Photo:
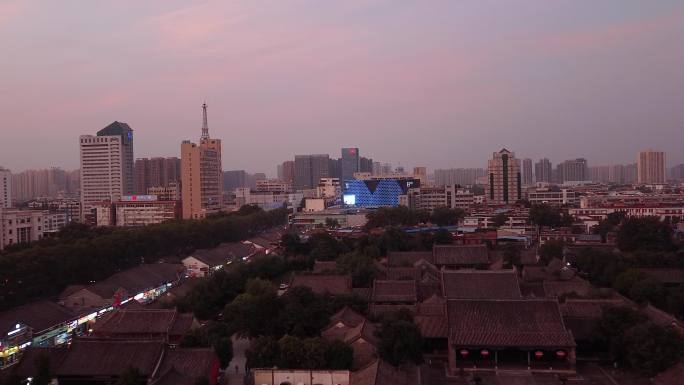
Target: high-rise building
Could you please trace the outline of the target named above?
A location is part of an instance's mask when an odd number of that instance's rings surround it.
[[[420,180],[421,186],[427,186],[428,182],[427,168],[425,167],[414,167],[413,170],[413,177],[416,179]]]
[[[203,118],[202,133],[199,145],[186,140],[181,145],[181,180],[182,214],[183,219],[197,219],[202,218],[209,214],[219,212],[222,208],[223,198],[222,189],[223,185],[222,181],[223,175],[221,161],[221,139],[211,139],[209,135],[207,116],[207,106],[205,102],[202,106],[203,112]]]
[[[278,179],[288,182],[293,183],[294,181],[294,161],[286,161],[279,165],[278,170],[279,170],[278,175]]]
[[[589,169],[589,178],[592,182],[605,183],[610,182],[611,166],[590,166]]]
[[[372,173],[373,171],[373,159],[368,158],[364,157],[360,157],[359,164],[359,172],[365,172]]]
[[[637,165],[636,163],[632,163],[624,166],[624,183],[629,184],[633,184],[637,182],[638,173],[637,169]]]
[[[680,164],[675,166],[671,168],[671,174],[670,174],[672,179],[678,181],[684,181],[684,164]]]
[[[161,157],[149,158],[138,158],[135,162],[135,190],[136,194],[145,194],[150,187],[166,187],[171,183],[180,181],[180,159],[176,157],[163,158]]]
[[[660,151],[653,151],[655,150],[650,150],[643,151],[638,154],[637,161],[637,182],[646,184],[665,183],[665,153]]]
[[[588,181],[589,179],[587,161],[584,157],[571,160],[567,160],[561,163],[557,167],[557,171],[556,182],[560,183],[569,182],[575,182]]]
[[[340,178],[343,180],[349,180],[353,179],[353,174],[360,171],[360,163],[359,148],[341,148],[341,173]]]
[[[294,162],[294,186],[295,190],[312,189],[319,185],[320,178],[325,178],[330,176],[329,171],[329,155],[325,154],[316,154],[312,155],[296,155]]]
[[[533,168],[533,163],[531,159],[527,158],[523,160],[522,165],[523,165],[522,170],[523,185],[528,186],[532,185],[534,183]]]
[[[338,178],[338,180],[341,176],[342,168],[342,159],[340,158],[337,159],[329,158],[328,163],[328,169],[329,177]]]
[[[232,191],[237,188],[248,187],[247,174],[245,170],[229,170],[223,172],[223,191]]]
[[[80,163],[81,199],[82,219],[91,214],[91,210],[96,203],[119,200],[124,195],[130,195],[133,191],[133,130],[125,123],[116,121],[97,132],[97,136],[87,135],[80,136]]]
[[[434,173],[435,177],[435,186],[443,186],[458,185],[462,186],[473,185],[477,183],[478,178],[484,177],[486,174],[486,170],[479,168],[454,168],[450,169],[436,169]]]
[[[543,158],[538,161],[540,162],[535,163],[535,181],[540,182],[549,183],[553,181],[553,170],[552,163],[547,158]]]
[[[522,184],[520,168],[520,161],[516,159],[514,153],[504,148],[501,151],[493,153],[493,157],[488,162],[488,175],[487,198],[489,204],[512,204],[522,199]]]
[[[0,167],[0,207],[8,208],[12,207],[12,176],[10,170]]]

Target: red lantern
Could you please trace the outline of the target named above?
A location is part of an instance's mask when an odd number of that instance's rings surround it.
[[[469,351],[466,349],[461,349],[459,352],[462,357],[464,358],[468,356],[469,355]]]
[[[544,356],[544,353],[541,351],[537,351],[534,353],[535,357],[535,358],[540,359]]]
[[[565,351],[561,350],[557,351],[556,350],[556,355],[557,357],[562,359],[566,357],[567,353]]]
[[[482,349],[480,353],[481,353],[482,357],[487,358],[489,356],[490,352],[486,349]]]

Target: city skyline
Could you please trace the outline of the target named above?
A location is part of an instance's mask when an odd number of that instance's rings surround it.
[[[684,30],[684,4],[666,0],[645,8],[635,1],[607,2],[588,13],[584,4],[573,2],[550,3],[530,1],[508,7],[493,3],[472,2],[417,4],[378,1],[313,5],[308,1],[281,2],[267,6],[241,2],[180,5],[179,1],[139,5],[73,3],[56,5],[8,1],[0,7],[0,38],[11,61],[0,61],[0,70],[9,73],[0,96],[1,164],[14,172],[58,166],[68,169],[78,168],[78,134],[94,131],[116,120],[128,123],[136,134],[136,157],[179,156],[178,143],[187,139],[195,141],[200,137],[199,107],[205,99],[212,109],[212,135],[224,140],[223,169],[275,173],[275,165],[298,154],[319,153],[338,154],[341,147],[359,147],[361,154],[393,165],[439,167],[485,167],[487,154],[505,146],[534,161],[547,156],[555,164],[582,156],[591,165],[634,163],[638,152],[650,147],[668,153],[668,167],[684,162],[684,155],[677,151],[684,113],[678,106],[684,84],[678,70],[684,63],[684,50],[675,43]],[[69,29],[54,28],[48,22],[58,15],[71,25]],[[41,156],[21,156],[29,145]]]

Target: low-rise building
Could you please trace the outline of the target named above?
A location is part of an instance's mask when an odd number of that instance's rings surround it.
[[[547,204],[555,206],[574,205],[579,202],[578,198],[575,192],[569,189],[562,189],[558,191],[554,191],[547,189],[536,189],[527,193],[527,199],[532,204]]]
[[[7,209],[0,206],[0,251],[7,246],[20,243],[28,243],[40,240],[44,237],[45,218],[50,212],[39,210],[29,210]],[[54,222],[48,221],[51,225]]]
[[[256,254],[259,250],[253,245],[248,243],[236,242],[231,243],[224,243],[212,249],[198,249],[182,260],[183,265],[186,270],[186,275],[190,277],[205,277],[231,263],[235,260],[245,260]]]
[[[179,219],[181,216],[181,206],[179,201],[167,200],[158,200],[156,195],[136,195],[132,196],[124,196],[121,201],[113,202],[104,202],[95,206],[96,218],[96,222],[98,226],[107,226],[136,227],[157,224],[170,220]]]

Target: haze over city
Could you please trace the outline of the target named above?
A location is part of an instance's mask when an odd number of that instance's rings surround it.
[[[605,1],[591,4],[574,1],[432,1],[428,2],[362,1],[284,1],[264,2],[176,1],[124,2],[44,1],[28,2],[11,0],[0,3],[1,88],[0,97],[0,164],[14,170],[58,166],[68,169],[78,168],[78,135],[95,132],[116,120],[128,123],[135,132],[135,156],[179,156],[181,139],[197,140],[200,134],[202,101],[209,104],[209,126],[213,137],[223,139],[223,170],[242,169],[275,175],[275,165],[300,153],[328,153],[339,157],[339,147],[360,147],[362,155],[393,164],[434,168],[483,167],[492,153],[505,146],[525,158],[549,157],[555,162],[582,156],[592,165],[635,162],[636,152],[650,147],[668,153],[668,165],[684,162],[680,146],[684,137],[684,77],[680,71],[684,66],[684,2]]]

